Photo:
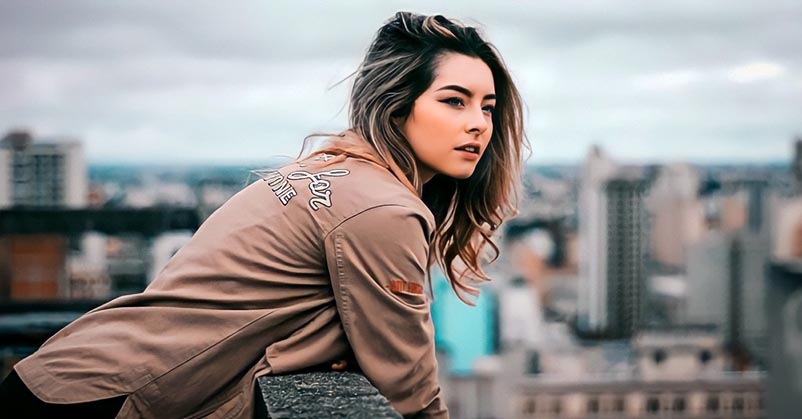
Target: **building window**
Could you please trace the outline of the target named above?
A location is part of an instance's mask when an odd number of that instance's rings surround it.
[[[561,400],[559,397],[555,397],[553,401],[552,408],[553,413],[557,414],[557,415],[561,414],[562,411]]]
[[[708,395],[706,403],[706,410],[709,412],[717,412],[719,409],[719,399],[717,395]]]
[[[654,358],[654,362],[659,365],[660,364],[665,360],[667,356],[666,352],[662,349],[659,349],[654,352],[653,356]]]
[[[615,412],[623,412],[625,409],[625,403],[624,398],[619,396],[615,398],[614,403],[614,407],[613,407]]]
[[[592,397],[588,400],[587,405],[587,411],[590,413],[595,413],[599,412],[599,402],[598,398],[594,397]]]
[[[684,412],[686,407],[685,398],[681,396],[677,397],[673,400],[672,408],[674,412]]]
[[[525,400],[524,409],[524,413],[527,414],[534,414],[536,411],[536,403],[534,398],[528,398]]]
[[[652,413],[658,412],[660,409],[660,402],[658,397],[656,396],[650,396],[647,400],[646,407],[646,411]]]
[[[733,398],[733,402],[732,407],[733,407],[733,411],[739,413],[744,411],[744,400],[743,396],[739,395]]]

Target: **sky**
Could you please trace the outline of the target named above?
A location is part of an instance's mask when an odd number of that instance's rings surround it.
[[[421,1],[172,1],[168,2],[3,0],[0,4],[0,130],[28,129],[38,138],[69,138],[83,141],[87,158],[91,163],[258,163],[276,155],[296,155],[306,134],[347,129],[347,99],[351,78],[337,84],[355,70],[377,29],[398,10],[444,15],[480,28],[488,40],[498,47],[527,105],[526,131],[533,148],[530,163],[575,163],[583,160],[594,143],[616,159],[637,161],[748,162],[790,161],[792,137],[802,134],[802,6],[799,0],[727,1],[463,1],[443,2]]]

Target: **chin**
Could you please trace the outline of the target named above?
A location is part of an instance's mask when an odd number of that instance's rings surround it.
[[[461,180],[471,177],[475,170],[475,166],[467,170],[466,169],[448,170],[441,172],[442,175]]]

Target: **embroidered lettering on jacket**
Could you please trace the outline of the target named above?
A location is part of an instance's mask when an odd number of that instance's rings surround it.
[[[347,175],[351,172],[346,169],[334,169],[332,170],[316,173],[311,173],[300,170],[289,173],[286,178],[290,180],[299,180],[306,179],[310,180],[309,189],[314,196],[309,200],[309,206],[316,211],[320,209],[320,205],[331,207],[331,192],[329,189],[331,185],[330,181],[323,177],[342,177]]]
[[[277,171],[274,171],[266,175],[263,179],[279,199],[285,207],[293,197],[297,195],[297,191],[293,187],[281,173]]]

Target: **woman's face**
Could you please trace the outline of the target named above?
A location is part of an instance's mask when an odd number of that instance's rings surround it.
[[[487,147],[493,131],[492,114],[496,102],[493,76],[489,67],[480,59],[456,53],[446,53],[439,61],[435,70],[435,77],[430,87],[416,99],[409,115],[403,123],[402,129],[416,157],[422,182],[426,182],[437,174],[463,179],[470,177]]]

